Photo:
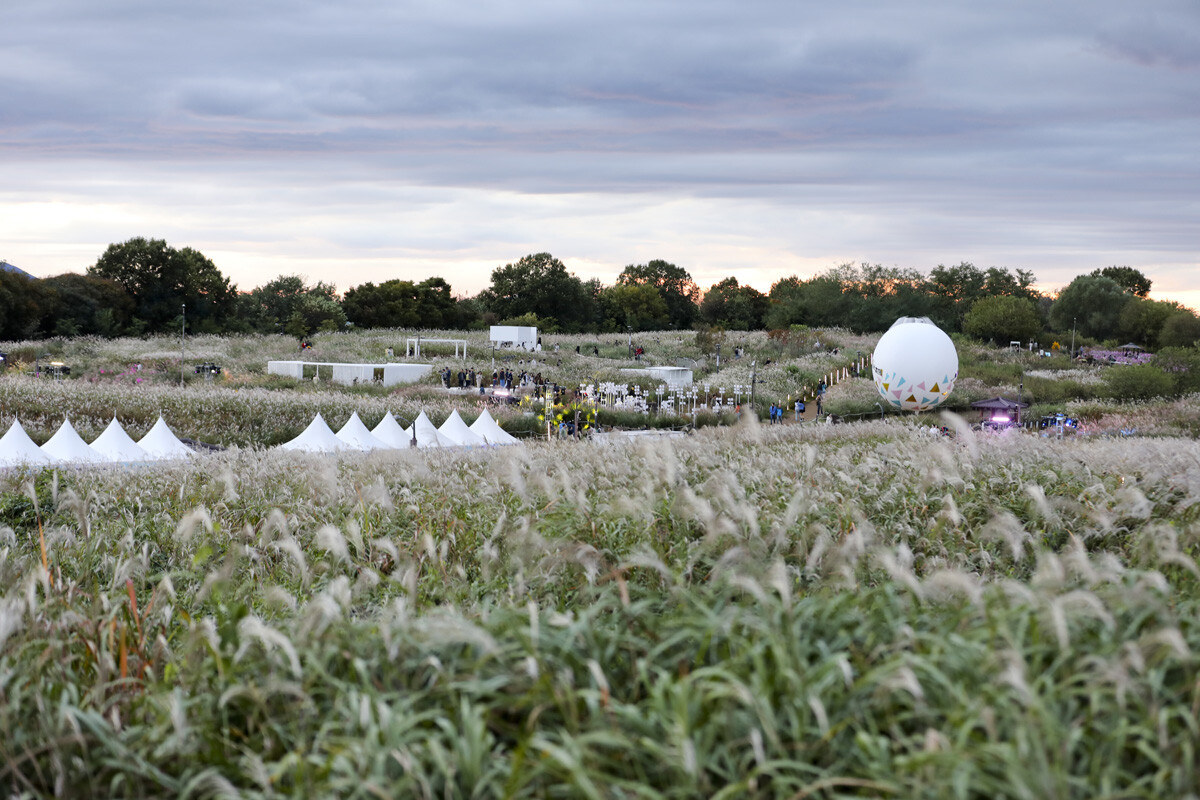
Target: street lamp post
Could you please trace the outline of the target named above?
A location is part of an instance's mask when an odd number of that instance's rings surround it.
[[[184,384],[184,371],[185,349],[186,323],[186,303],[181,304],[181,373],[180,378],[181,388]]]
[[[1075,330],[1076,332],[1076,318],[1073,317],[1072,331],[1071,350],[1070,356],[1074,359]]]
[[[752,361],[752,366],[750,404],[751,413],[756,414],[755,403],[756,373],[756,360]]]

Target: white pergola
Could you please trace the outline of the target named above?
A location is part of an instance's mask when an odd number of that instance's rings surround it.
[[[416,337],[406,339],[406,357],[421,357],[421,348],[423,343],[449,343],[455,345],[455,357],[465,359],[466,353],[467,341],[462,339],[445,339]]]

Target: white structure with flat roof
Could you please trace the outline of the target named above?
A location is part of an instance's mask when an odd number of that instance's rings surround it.
[[[303,380],[309,377],[349,385],[378,382],[386,386],[417,382],[432,372],[432,366],[428,364],[404,364],[400,363],[378,364],[365,364],[293,361],[269,361],[267,365],[267,374],[278,375]]]
[[[535,352],[537,348],[538,336],[538,327],[522,326],[490,326],[490,339],[494,347],[525,350],[531,352]]]

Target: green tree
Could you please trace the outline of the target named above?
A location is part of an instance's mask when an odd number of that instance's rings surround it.
[[[820,275],[806,281],[800,280],[796,275],[781,279],[773,284],[768,296],[768,309],[764,317],[764,325],[769,329],[785,329],[797,324],[815,327],[828,327],[845,326],[860,298],[856,295],[845,292],[841,281],[828,275]]]
[[[1171,315],[1182,308],[1177,303],[1150,300],[1134,296],[1124,306],[1119,317],[1118,324],[1119,338],[1126,341],[1137,343],[1148,349],[1155,350],[1159,345],[1160,335],[1164,325]]]
[[[194,330],[205,332],[219,332],[231,321],[236,307],[236,290],[211,260],[192,248],[175,249],[162,240],[137,237],[120,244],[111,244],[92,267],[87,268],[88,274],[112,280],[122,285],[134,301],[136,317],[144,322],[150,332],[161,332],[174,329],[186,303],[186,317]]]
[[[729,277],[711,286],[705,294],[700,307],[700,317],[708,326],[718,326],[733,330],[758,330],[763,328],[763,322],[769,303],[767,296],[750,286],[741,286],[735,277]]]
[[[966,334],[985,340],[993,340],[1003,345],[1011,341],[1033,341],[1042,329],[1042,321],[1035,302],[1027,298],[1008,295],[997,295],[979,299],[970,308],[963,320],[963,330]]]
[[[1160,397],[1172,397],[1176,389],[1176,379],[1156,365],[1149,364],[1121,365],[1110,367],[1105,373],[1105,381],[1112,397],[1118,400],[1127,401],[1149,400]]]
[[[1181,308],[1169,316],[1164,322],[1159,335],[1159,345],[1163,347],[1194,348],[1200,344],[1200,317],[1190,310],[1185,308]]]
[[[1127,266],[1111,266],[1095,270],[1090,274],[1095,277],[1107,277],[1114,281],[1126,291],[1138,297],[1148,297],[1153,282],[1137,269]]]
[[[652,260],[643,265],[629,265],[622,271],[617,281],[618,285],[627,285],[631,286],[644,285],[655,287],[663,299],[668,315],[668,326],[677,329],[690,328],[697,318],[699,313],[698,305],[702,296],[699,288],[686,270],[663,260]]]
[[[369,328],[409,328],[437,329],[462,327],[472,316],[469,307],[461,304],[453,296],[450,284],[440,277],[432,277],[418,283],[412,281],[393,279],[378,285],[369,282],[352,288],[346,292],[342,305],[348,319],[357,326]]]
[[[606,325],[609,329],[623,331],[630,327],[635,331],[662,330],[670,327],[671,321],[667,303],[657,287],[647,284],[619,284],[601,290],[601,303],[604,310]]]
[[[493,270],[491,286],[479,295],[486,308],[500,319],[516,317],[529,313],[567,330],[576,331],[592,328],[596,320],[596,308],[593,292],[576,276],[568,272],[562,262],[547,253],[526,255],[518,261]]]
[[[1175,394],[1188,394],[1200,391],[1200,349],[1192,345],[1184,347],[1165,347],[1156,354],[1153,362],[1154,366],[1173,378],[1175,382]]]
[[[49,307],[50,299],[41,281],[21,274],[0,269],[0,339],[16,340],[35,337]]]
[[[1084,336],[1100,340],[1115,338],[1118,333],[1120,314],[1132,296],[1123,290],[1121,286],[1107,276],[1085,275],[1076,278],[1060,292],[1050,309],[1050,323],[1056,331],[1071,331],[1073,326]]]
[[[309,286],[301,275],[280,275],[275,279],[239,297],[238,302],[238,316],[253,330],[264,333],[280,332],[293,321],[293,317],[299,312],[299,327],[308,328],[297,335],[303,336],[319,329],[327,320],[336,330],[345,324],[346,317],[340,306],[334,285],[321,282]]]
[[[67,273],[46,278],[41,281],[46,294],[46,305],[41,327],[44,333],[54,335],[89,335],[116,336],[126,331],[134,313],[134,301],[119,283],[98,276],[75,273]]]

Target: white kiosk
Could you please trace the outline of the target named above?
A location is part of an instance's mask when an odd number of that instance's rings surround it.
[[[532,352],[537,352],[538,344],[538,327],[524,326],[490,326],[490,340],[495,349],[517,349]]]

